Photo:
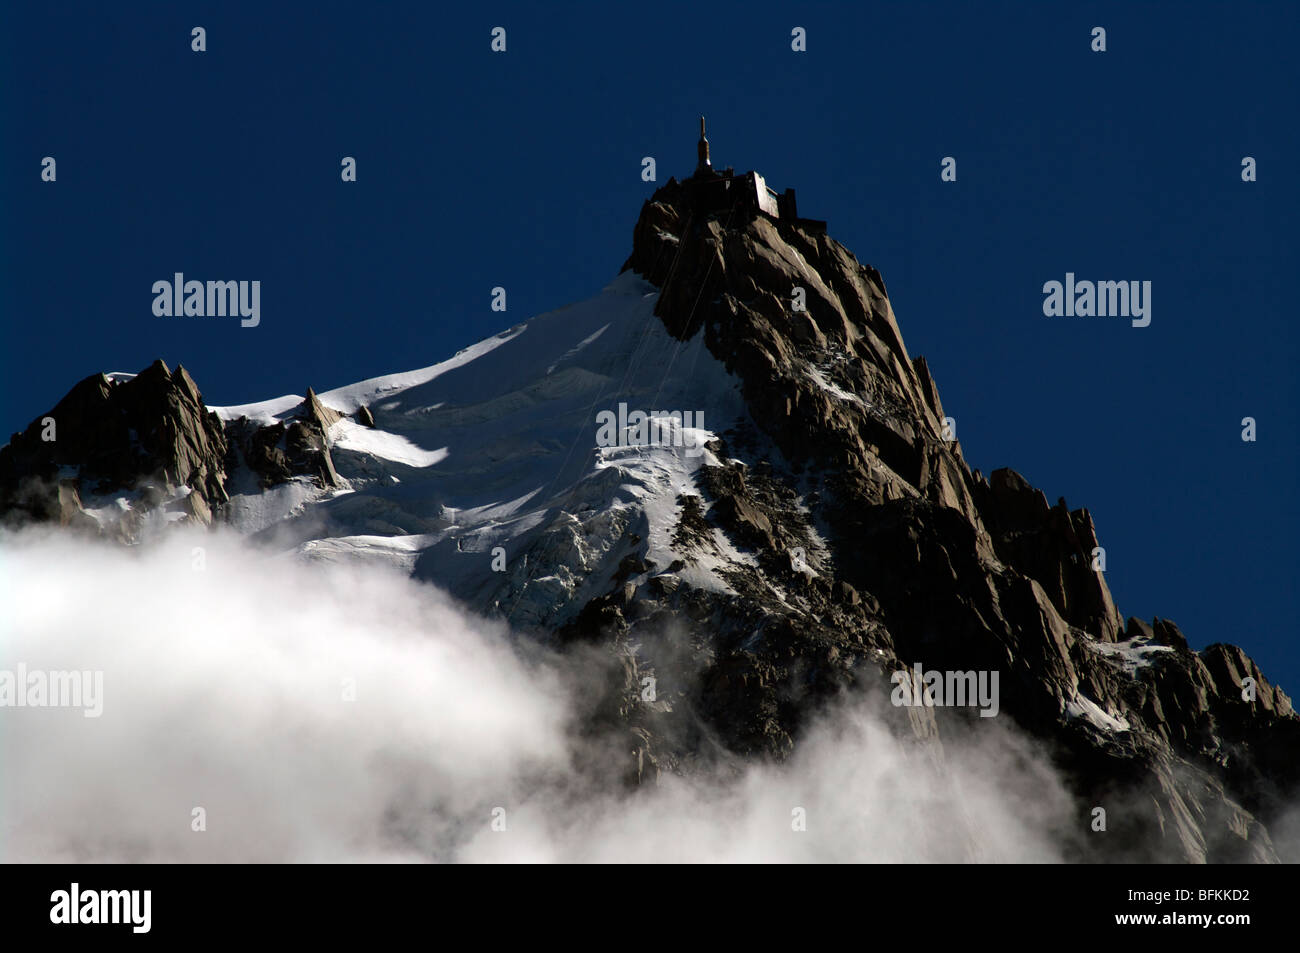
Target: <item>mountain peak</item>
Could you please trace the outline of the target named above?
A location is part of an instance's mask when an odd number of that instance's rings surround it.
[[[680,181],[674,177],[656,191],[643,208],[637,230],[639,234],[647,213],[656,209],[671,209],[676,220],[697,226],[711,219],[722,220],[724,229],[744,226],[762,216],[773,222],[782,222],[812,233],[825,232],[827,223],[823,220],[801,218],[798,214],[795,189],[791,188],[779,193],[770,187],[762,174],[753,170],[738,174],[730,166],[721,171],[714,169],[710,156],[710,144],[704,133],[705,117],[700,117],[701,133],[697,149],[698,163],[692,175]],[[650,262],[638,261],[635,242],[633,256],[623,265],[624,271],[630,266],[656,283],[657,266]],[[652,227],[667,224],[660,215],[654,215],[646,225]]]
[[[912,670],[990,676],[1000,693],[989,708],[1049,748],[1081,805],[1118,804],[1114,837],[1069,836],[1063,850],[1074,860],[1276,860],[1266,827],[1300,787],[1295,751],[1300,725],[1289,701],[1238,647],[1216,645],[1196,653],[1173,622],[1124,620],[1110,594],[1094,514],[1050,498],[1009,468],[984,476],[968,467],[928,362],[909,356],[881,274],[828,235],[824,222],[798,217],[793,189],[777,195],[757,172],[714,171],[702,124],[696,173],[658,188],[640,210],[625,271],[598,296],[529,320],[427,368],[238,407],[205,408],[189,375],[159,362],[129,380],[88,377],[54,408],[59,443],[42,442],[42,417],[0,451],[0,519],[72,522],[134,544],[146,526],[217,522],[313,560],[385,563],[437,584],[464,603],[556,645],[599,646],[608,665],[590,682],[592,718],[618,735],[632,784],[728,757],[789,757],[813,717],[835,696],[868,691]],[[892,726],[943,763],[942,737],[970,719],[960,705],[894,707]],[[643,704],[640,685],[659,677],[659,701]]]

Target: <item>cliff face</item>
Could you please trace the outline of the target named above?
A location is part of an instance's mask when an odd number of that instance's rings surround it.
[[[381,560],[436,583],[482,613],[506,616],[515,628],[602,665],[587,687],[588,730],[616,732],[615,773],[632,785],[745,759],[789,757],[813,716],[844,694],[889,696],[895,671],[997,673],[996,719],[967,706],[884,706],[887,719],[944,773],[945,742],[1004,718],[1039,741],[1069,783],[1076,812],[1059,837],[1067,858],[1108,861],[1277,861],[1269,826],[1300,794],[1300,718],[1240,648],[1219,644],[1194,653],[1172,621],[1123,619],[1094,560],[1099,538],[1090,512],[1049,500],[1014,471],[971,472],[950,434],[937,387],[923,359],[909,357],[881,277],[813,223],[701,197],[691,183],[668,182],[642,208],[625,272],[600,296],[522,324],[431,368],[242,408],[206,408],[189,374],[158,362],[128,381],[91,376],[0,451],[0,522],[54,521],[138,543],[156,525],[221,523],[315,559]],[[709,440],[703,448],[598,445],[591,410],[619,404],[704,410]],[[1096,807],[1106,810],[1106,833],[1092,829]],[[56,420],[57,439],[44,439],[45,416]]]
[[[197,386],[182,366],[172,371],[160,360],[123,382],[98,373],[78,383],[57,405],[0,448],[0,519],[10,525],[36,519],[98,531],[100,525],[84,511],[94,497],[130,492],[134,503],[114,525],[124,541],[134,540],[150,517],[210,524],[213,508],[227,502],[223,461],[228,446],[221,423],[203,404]]]
[[[987,479],[966,467],[957,441],[945,439],[944,410],[925,361],[907,354],[880,275],[816,227],[727,210],[701,214],[689,183],[671,181],[643,207],[627,265],[661,288],[656,310],[671,333],[685,338],[702,331],[710,351],[739,377],[754,425],[780,449],[785,467],[727,465],[708,474],[712,519],[759,551],[760,627],[776,636],[720,653],[709,698],[721,732],[761,696],[774,715],[743,740],[780,751],[796,717],[782,718],[782,701],[845,681],[858,663],[955,671],[998,670],[1002,711],[1051,747],[1079,799],[1081,830],[1090,808],[1110,806],[1107,837],[1079,838],[1074,848],[1081,859],[1213,861],[1276,860],[1266,823],[1295,798],[1300,777],[1300,723],[1287,696],[1268,682],[1240,648],[1218,644],[1194,653],[1172,621],[1123,620],[1093,559],[1099,540],[1089,511],[1055,504],[1012,470],[997,470]],[[718,451],[719,458],[745,458],[740,439]],[[777,589],[796,595],[782,608],[770,594]],[[809,546],[813,526],[825,546]]]

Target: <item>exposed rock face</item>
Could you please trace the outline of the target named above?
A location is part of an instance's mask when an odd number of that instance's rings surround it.
[[[231,451],[227,459],[227,467],[233,472],[241,461],[257,475],[260,486],[264,489],[279,485],[299,476],[312,477],[320,487],[336,487],[341,484],[329,450],[329,427],[342,418],[342,414],[322,404],[310,386],[295,419],[288,423],[281,421],[268,425],[260,425],[245,418],[227,424],[231,440]]]
[[[800,724],[817,701],[865,676],[922,663],[925,669],[1000,671],[1002,711],[1049,746],[1074,787],[1082,833],[1095,805],[1109,809],[1109,836],[1076,837],[1069,848],[1079,860],[1276,861],[1266,824],[1300,789],[1300,723],[1287,697],[1271,685],[1239,648],[1217,645],[1195,654],[1172,622],[1123,622],[1100,570],[1097,531],[1088,510],[1055,505],[1013,470],[996,470],[988,480],[967,468],[956,440],[946,439],[943,407],[926,362],[908,356],[880,275],[818,229],[761,215],[700,211],[687,184],[672,180],[647,201],[636,227],[629,267],[662,289],[656,309],[669,332],[684,339],[703,332],[710,351],[740,378],[753,421],[786,457],[784,466],[707,468],[708,512],[683,508],[681,537],[703,540],[714,525],[756,554],[759,569],[734,583],[739,597],[725,601],[655,577],[645,595],[610,594],[577,626],[619,642],[645,639],[665,612],[696,621],[705,688],[690,706],[730,750],[784,755],[796,741]],[[643,708],[627,710],[639,765],[682,760],[681,731]],[[940,708],[903,709],[917,738],[930,741],[957,712]],[[748,434],[732,432],[716,456],[745,459]],[[1254,679],[1254,698],[1242,700],[1245,678]]]
[[[175,503],[188,520],[210,523],[212,511],[227,500],[223,459],[228,448],[220,420],[206,409],[195,383],[182,366],[171,372],[161,359],[131,379],[116,382],[99,373],[80,382],[50,412],[38,418],[0,450],[0,516],[8,523],[47,519],[93,529],[98,525],[83,512],[83,497],[129,491],[139,494],[130,507],[137,515],[163,503]],[[133,534],[130,520],[121,528],[128,538]],[[177,497],[183,489],[189,496]]]

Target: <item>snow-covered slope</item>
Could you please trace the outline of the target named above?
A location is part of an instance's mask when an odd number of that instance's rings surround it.
[[[320,488],[305,478],[264,491],[253,481],[234,480],[229,511],[233,527],[320,560],[384,560],[433,581],[483,608],[496,608],[522,624],[557,621],[607,585],[618,561],[635,550],[667,563],[681,494],[695,494],[694,471],[712,456],[700,446],[746,414],[736,381],[706,349],[701,335],[686,343],[671,338],[653,312],[657,290],[628,271],[591,299],[534,318],[429,367],[368,380],[319,393],[322,405],[349,415],[367,407],[375,419],[373,429],[346,417],[329,426],[330,452],[343,486]],[[690,412],[696,426],[679,441],[663,438],[651,445],[598,447],[598,414],[618,414],[620,403],[630,412]],[[304,397],[290,395],[254,404],[210,408],[226,421],[244,417],[261,424],[292,419]],[[726,588],[710,568],[728,554],[722,543],[717,555],[688,570],[697,586]]]

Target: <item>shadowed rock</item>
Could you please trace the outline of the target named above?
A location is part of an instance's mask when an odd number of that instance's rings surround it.
[[[660,288],[656,309],[669,333],[684,339],[703,333],[709,351],[738,376],[754,423],[780,449],[789,466],[765,466],[762,476],[735,468],[704,468],[707,514],[684,506],[678,536],[683,552],[707,539],[698,524],[712,525],[754,556],[757,570],[730,578],[735,598],[658,586],[600,621],[613,644],[647,637],[667,604],[680,620],[699,618],[697,637],[710,645],[703,693],[691,701],[712,732],[732,749],[784,756],[819,699],[917,662],[927,669],[1000,672],[1002,711],[1048,746],[1079,802],[1079,828],[1064,840],[1067,856],[1083,860],[1228,862],[1277,860],[1266,826],[1300,793],[1300,724],[1288,700],[1237,647],[1216,645],[1195,654],[1173,622],[1123,621],[1095,559],[1099,537],[1090,511],[1055,504],[1012,469],[995,470],[988,480],[968,469],[956,440],[945,439],[943,404],[927,361],[909,358],[881,277],[818,228],[737,205],[702,211],[692,183],[669,180],[645,205],[633,233],[633,250],[626,265]],[[644,747],[639,760],[671,763],[688,755],[662,717],[631,716]],[[899,729],[931,745],[960,711],[901,709]],[[1087,827],[1092,806],[1106,806],[1116,822],[1104,836]],[[717,455],[745,458],[746,435],[733,432]],[[796,287],[807,310],[794,309]]]
[[[7,523],[54,519],[64,524],[92,525],[81,518],[83,495],[152,489],[161,500],[184,486],[200,498],[189,504],[188,518],[206,524],[212,510],[227,501],[223,461],[228,448],[220,420],[205,408],[196,385],[182,366],[171,372],[160,359],[134,377],[117,381],[99,373],[78,383],[53,409],[38,418],[0,450],[0,513]]]

